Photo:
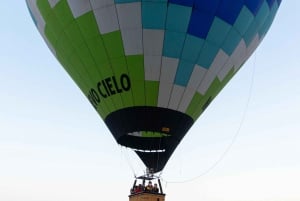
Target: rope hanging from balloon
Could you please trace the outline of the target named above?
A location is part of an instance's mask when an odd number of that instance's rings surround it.
[[[233,145],[237,139],[240,133],[242,127],[244,123],[249,106],[250,101],[252,96],[254,82],[254,78],[256,66],[256,53],[254,53],[253,67],[252,72],[249,89],[248,96],[245,107],[242,114],[241,120],[235,133],[231,141],[227,147],[217,160],[208,168],[200,174],[192,178],[184,180],[178,181],[169,181],[162,178],[160,179],[166,183],[165,186],[167,186],[167,183],[184,183],[191,182],[200,178],[206,175],[214,169],[225,157],[231,149]],[[163,173],[163,170],[160,175],[160,177]]]

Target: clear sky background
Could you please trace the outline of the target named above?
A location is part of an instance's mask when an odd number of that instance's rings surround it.
[[[138,158],[129,150],[117,144],[102,121],[88,101],[49,51],[30,18],[25,1],[3,1],[0,5],[1,14],[0,47],[0,201],[115,201],[126,200],[135,175],[141,174],[145,170]],[[174,153],[162,174],[164,190],[167,194],[167,201],[197,200],[214,201],[300,201],[300,45],[300,0],[287,0],[282,3],[272,27],[262,43],[255,53],[198,120]]]

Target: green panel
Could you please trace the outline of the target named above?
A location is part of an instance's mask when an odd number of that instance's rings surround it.
[[[143,56],[141,55],[135,55],[133,56],[127,56],[126,58],[129,74],[130,77],[132,82],[132,88],[134,103],[134,105],[145,105],[145,96],[144,69],[144,63]]]
[[[164,133],[157,132],[147,131],[142,131],[141,133],[141,137],[149,137],[154,138],[152,137],[156,138],[155,137],[159,138],[168,136],[170,136]]]
[[[98,26],[94,15],[92,11],[89,12],[81,16],[76,19],[78,25],[80,29],[81,33],[85,39],[87,39],[99,36],[100,34],[99,29],[98,31]]]
[[[56,53],[62,55],[60,56],[66,59],[68,58],[74,53],[75,49],[72,44],[72,43],[68,37],[65,33],[62,33],[57,41],[57,44],[55,48],[56,49]]]
[[[134,105],[137,106],[144,106],[145,104],[145,83],[144,81],[136,80],[131,80],[132,84],[132,90]]]
[[[56,38],[58,39],[59,38],[61,33],[63,32],[63,28],[60,23],[58,19],[54,14],[53,12],[51,15],[49,15],[46,26],[48,27],[48,25],[51,29],[55,37]],[[55,42],[51,44],[54,45],[52,46],[56,47],[56,42]]]
[[[65,27],[64,31],[65,33],[72,42],[73,45],[78,48],[78,47],[84,43],[84,39],[81,33],[78,25],[76,21],[71,22],[67,27]]]
[[[121,33],[120,31],[117,31],[109,33],[102,35],[102,36],[107,53],[110,59],[121,57],[124,57],[123,41],[122,40]]]
[[[145,81],[145,87],[146,101],[146,105],[149,106],[157,106],[159,90],[159,82],[157,81]]]
[[[56,34],[54,34],[54,33],[49,26],[46,25],[45,30],[45,35],[46,37],[53,47],[54,48],[56,49],[54,45],[56,44],[57,39],[58,39]]]
[[[109,62],[108,56],[106,53],[106,51],[101,37],[99,36],[95,38],[93,38],[86,40],[86,44],[87,44],[90,50],[91,54],[92,55],[94,60],[98,67],[100,67],[101,72],[103,72],[102,69],[102,64],[105,64]],[[108,75],[112,75],[112,71],[110,68],[110,74]],[[108,76],[107,74],[106,76]]]
[[[145,80],[144,75],[145,74],[144,69],[144,60],[143,55],[136,55],[132,56],[128,56],[126,57],[127,61],[127,64],[130,76],[131,77],[136,80]]]
[[[97,81],[102,79],[100,74],[97,68],[96,67],[96,63],[94,61],[90,51],[86,44],[81,45],[76,51],[80,57],[81,61],[82,61],[87,72],[89,72],[89,76],[90,74],[94,79],[94,81]]]
[[[115,76],[119,76],[124,73],[129,75],[129,73],[127,67],[126,58],[124,57],[118,57],[120,58],[116,58],[111,60],[110,61],[112,67],[113,73],[114,71]]]
[[[200,103],[203,97],[201,94],[197,93],[196,92],[193,98],[186,111],[186,114],[190,116],[195,120],[197,118],[194,116],[193,115],[195,111],[199,106],[199,101]]]
[[[53,11],[58,19],[59,19],[60,24],[64,27],[65,27],[71,23],[74,19],[74,18],[67,2],[68,1],[60,1],[60,2],[56,4],[55,9],[54,7]]]
[[[118,78],[123,74],[125,74],[129,75],[126,63],[126,61],[125,57],[118,57],[120,58],[116,58],[112,60],[111,61],[111,66],[113,70],[115,77]],[[122,98],[124,108],[125,107],[130,107],[134,105],[133,102],[132,90],[129,90],[129,91],[121,93],[120,94]],[[132,78],[130,77],[131,82],[132,82]],[[131,84],[132,86],[132,83]]]
[[[37,6],[41,14],[46,22],[47,22],[47,18],[50,12],[52,12],[52,9],[48,1],[44,0],[37,0]]]

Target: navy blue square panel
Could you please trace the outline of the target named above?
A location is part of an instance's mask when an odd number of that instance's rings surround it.
[[[240,13],[241,10],[244,5],[244,0],[221,0],[217,11],[217,16],[225,21],[230,24],[233,25],[235,21]]]
[[[209,31],[214,18],[214,16],[213,14],[209,14],[196,9],[193,9],[189,25],[188,29],[188,33],[197,37],[202,38],[206,38],[207,35]]]
[[[264,1],[265,0],[244,0],[245,2],[245,4],[249,10],[253,13],[254,16],[256,16],[260,8]]]
[[[269,8],[271,8],[276,0],[266,0],[268,4]]]
[[[219,5],[219,2],[222,0],[195,0],[194,4],[194,8],[200,10],[201,10],[210,14],[215,14],[217,9]]]
[[[281,0],[277,0],[278,6],[281,4]]]
[[[194,3],[195,0],[168,0],[168,3],[172,3],[185,6],[189,6],[192,7]]]

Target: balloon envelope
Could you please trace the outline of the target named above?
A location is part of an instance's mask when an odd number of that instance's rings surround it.
[[[118,143],[127,147],[133,148],[144,163],[149,168],[153,168],[155,172],[162,170],[175,149],[189,129],[214,98],[249,57],[263,39],[273,20],[281,1],[277,0],[137,0],[26,0],[29,9],[34,22],[50,49],[90,102],[95,109],[105,122]]]

